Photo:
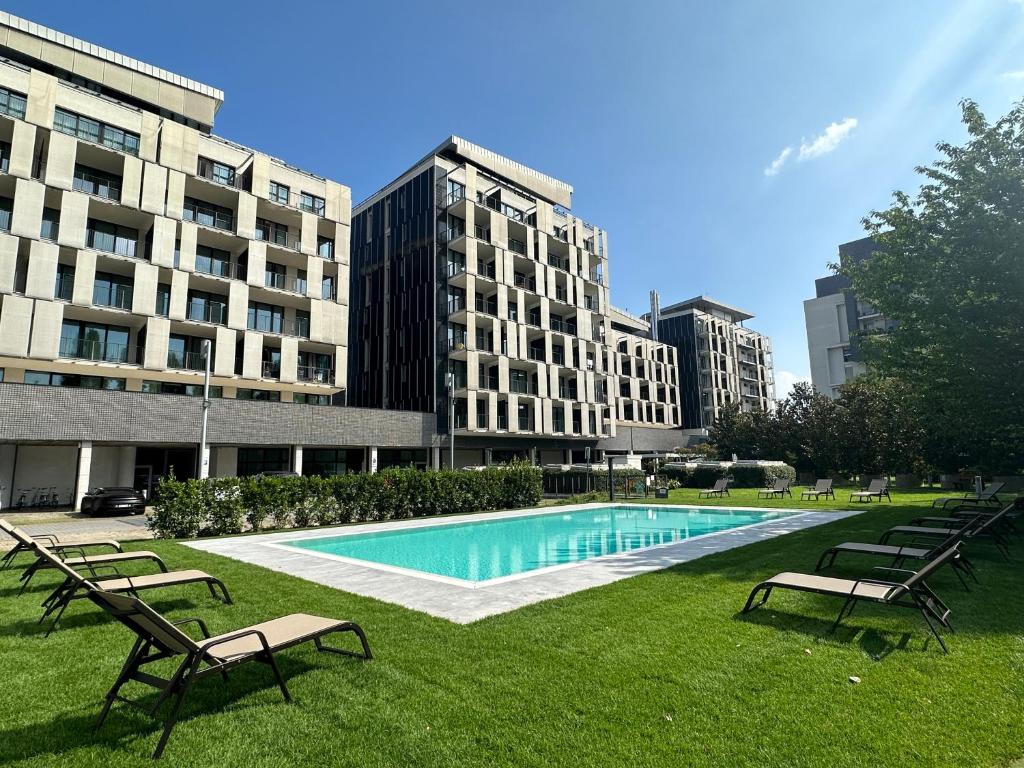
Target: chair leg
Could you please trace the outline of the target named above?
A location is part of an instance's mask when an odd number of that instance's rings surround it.
[[[815,572],[819,572],[825,568],[829,568],[833,566],[838,553],[835,548],[831,548],[822,553],[815,568]],[[824,564],[825,559],[829,557],[829,563]]]
[[[922,607],[921,609],[921,613],[932,634],[936,639],[945,653],[949,653],[948,647],[940,635],[931,618],[928,611]]]
[[[280,689],[286,702],[291,702],[291,697],[284,678],[274,657],[273,653],[268,651],[266,654],[266,662],[272,669]]]
[[[106,695],[103,707],[94,725],[94,729],[98,730],[103,724],[121,687],[128,681],[138,668],[138,658],[143,651],[146,644],[142,639],[137,639],[124,663],[114,684]]]
[[[162,755],[173,729],[176,724],[178,715],[191,687],[196,670],[201,659],[197,657],[185,676],[182,684],[166,721],[158,744],[153,754],[153,759],[159,759]]]
[[[361,627],[358,624],[350,623],[346,626],[333,631],[340,632],[351,632],[356,635],[362,647],[362,654],[356,653],[342,649],[332,647],[324,644],[323,637],[314,638],[314,644],[318,651],[329,652],[371,660],[373,656],[365,634]]]
[[[834,632],[839,626],[842,620],[851,614],[854,606],[857,602],[857,598],[849,597],[842,607],[836,619],[833,623],[829,631],[830,634]]]
[[[757,608],[766,603],[771,593],[773,587],[765,583],[760,583],[752,590],[742,611],[743,613],[747,613]],[[763,594],[760,600],[755,605],[754,599],[758,592],[763,590]]]

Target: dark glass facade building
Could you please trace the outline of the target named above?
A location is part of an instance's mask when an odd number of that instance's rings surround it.
[[[698,359],[697,346],[693,314],[684,314],[658,320],[658,341],[676,347],[679,370],[680,404],[682,425],[683,429],[698,429],[704,427],[702,415],[703,411],[698,371],[693,363]]]

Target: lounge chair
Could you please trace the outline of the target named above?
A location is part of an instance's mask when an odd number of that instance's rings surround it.
[[[888,488],[888,480],[883,478],[871,480],[866,490],[851,492],[849,501],[862,501],[869,502],[876,497],[880,503],[883,496],[891,502],[892,500]]]
[[[68,544],[58,553],[63,562],[72,567],[83,565],[103,565],[142,560],[153,561],[161,571],[167,572],[167,567],[156,553],[149,551],[141,551],[118,552],[88,555],[76,545]],[[38,571],[54,567],[51,563],[39,555],[36,550],[36,558],[19,577],[23,583],[20,591],[24,592],[31,580]],[[23,544],[31,547],[35,550],[37,543],[20,528],[12,527],[10,534]],[[78,558],[66,556],[77,550],[79,554]]]
[[[95,539],[76,542],[63,542],[55,535],[33,535],[25,534],[32,541],[42,542],[53,551],[60,552],[66,548],[85,549],[97,547],[109,547],[117,552],[121,552],[122,548],[119,542],[107,539]],[[13,533],[15,527],[5,520],[0,519],[0,531],[15,539],[15,546],[7,551],[0,561],[0,570],[10,566],[18,555],[23,552],[32,552],[32,545],[24,543]]]
[[[801,494],[801,500],[808,499],[819,500],[823,495],[826,499],[830,498],[835,499],[835,493],[833,487],[833,479],[818,479],[813,489],[804,490]]]
[[[1012,515],[1016,513],[1016,503],[1011,503],[995,513],[977,512],[974,517],[940,518],[917,518],[909,525],[895,526],[882,534],[879,543],[886,544],[893,536],[911,536],[917,539],[943,539],[953,531],[961,530],[966,526],[971,525],[971,519],[978,523],[965,532],[964,539],[989,538],[1004,556],[1009,558],[1009,541],[1007,537],[1008,522]],[[927,525],[915,524],[934,520],[934,524]],[[950,521],[943,524],[943,520]]]
[[[222,600],[225,604],[233,604],[227,589],[222,581],[200,570],[183,570],[137,576],[124,576],[112,565],[102,565],[86,564],[81,566],[93,579],[87,580],[84,575],[41,545],[36,545],[37,553],[53,567],[64,575],[65,579],[42,604],[44,611],[39,620],[40,625],[51,615],[56,614],[46,633],[47,636],[55,630],[65,610],[73,600],[86,597],[88,592],[96,589],[116,593],[127,593],[137,597],[139,591],[198,583],[205,583],[212,597]],[[100,572],[104,570],[112,571],[113,577],[101,579]],[[219,596],[215,590],[215,585],[221,591]]]
[[[698,498],[708,497],[706,498],[717,497],[721,498],[724,495],[729,495],[728,487],[729,479],[724,477],[717,480],[712,488],[699,491]]]
[[[791,480],[780,478],[775,480],[774,487],[762,489],[758,493],[758,498],[771,498],[776,497],[781,498],[785,495],[793,496],[790,488]]]
[[[863,601],[896,607],[911,608],[919,611],[943,650],[948,653],[948,648],[937,630],[935,622],[953,631],[949,619],[950,610],[928,586],[925,580],[958,555],[959,545],[955,545],[927,563],[917,572],[902,569],[886,568],[878,569],[908,574],[903,582],[895,582],[864,578],[854,580],[791,572],[781,573],[755,586],[742,611],[747,613],[766,603],[774,588],[788,589],[844,598],[845,602],[830,630],[834,631],[843,619],[851,614],[857,602]],[[764,592],[759,601],[754,602],[759,592]]]
[[[822,553],[815,567],[816,573],[833,566],[839,553],[859,554],[880,557],[891,561],[889,567],[898,568],[908,560],[920,560],[929,561],[937,557],[950,548],[959,545],[981,521],[974,520],[971,524],[958,529],[950,529],[945,539],[930,546],[902,546],[856,542],[845,542],[829,548]],[[959,552],[951,561],[951,566],[966,590],[970,591],[963,574],[977,581],[972,565],[963,553]]]
[[[202,620],[193,618],[172,622],[137,598],[94,589],[88,593],[89,599],[113,616],[136,635],[137,639],[106,699],[95,728],[102,726],[115,700],[128,703],[155,714],[166,700],[172,700],[153,758],[161,757],[192,683],[215,674],[226,680],[228,670],[247,662],[258,661],[270,666],[285,700],[291,700],[284,678],[275,660],[275,653],[312,640],[318,650],[371,659],[372,655],[363,630],[356,623],[303,614],[293,614],[212,637]],[[149,706],[121,697],[120,690],[130,679],[160,690],[156,703]],[[356,653],[328,646],[323,643],[324,636],[340,632],[353,632],[361,642],[362,652]],[[178,656],[182,660],[169,680],[141,670],[147,664]],[[204,638],[199,641],[193,640],[178,627],[190,623],[196,624]]]
[[[1001,502],[997,495],[1006,484],[1002,482],[993,482],[984,486],[980,492],[972,494],[967,494],[962,497],[944,497],[933,500],[932,507],[940,507],[944,509],[951,503],[961,503],[966,502],[984,504],[1000,504]]]

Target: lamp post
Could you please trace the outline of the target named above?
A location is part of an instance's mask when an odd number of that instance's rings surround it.
[[[450,469],[455,470],[454,441],[455,419],[455,381],[453,372],[449,372],[447,376],[449,419],[449,437]]]
[[[203,339],[203,348],[205,359],[204,385],[202,407],[201,435],[199,465],[199,479],[205,479],[209,477],[209,462],[207,445],[208,427],[208,413],[210,405],[209,393],[211,368],[212,345],[210,339]]]

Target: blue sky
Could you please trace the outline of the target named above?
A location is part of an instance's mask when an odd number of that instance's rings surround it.
[[[16,14],[221,88],[226,95],[215,132],[348,184],[357,201],[398,174],[453,132],[573,184],[575,213],[608,230],[613,303],[638,313],[647,310],[649,289],[659,288],[663,304],[704,293],[755,313],[750,325],[773,336],[779,389],[808,372],[802,305],[841,243],[861,236],[860,219],[871,209],[886,206],[892,190],[916,188],[915,166],[935,159],[935,142],[964,140],[957,103],[969,96],[994,118],[1024,94],[1024,3],[1005,0],[986,2],[633,2],[403,3],[303,2],[300,15],[278,2],[180,2],[158,5],[108,0],[102,4],[10,0],[5,7]]]

